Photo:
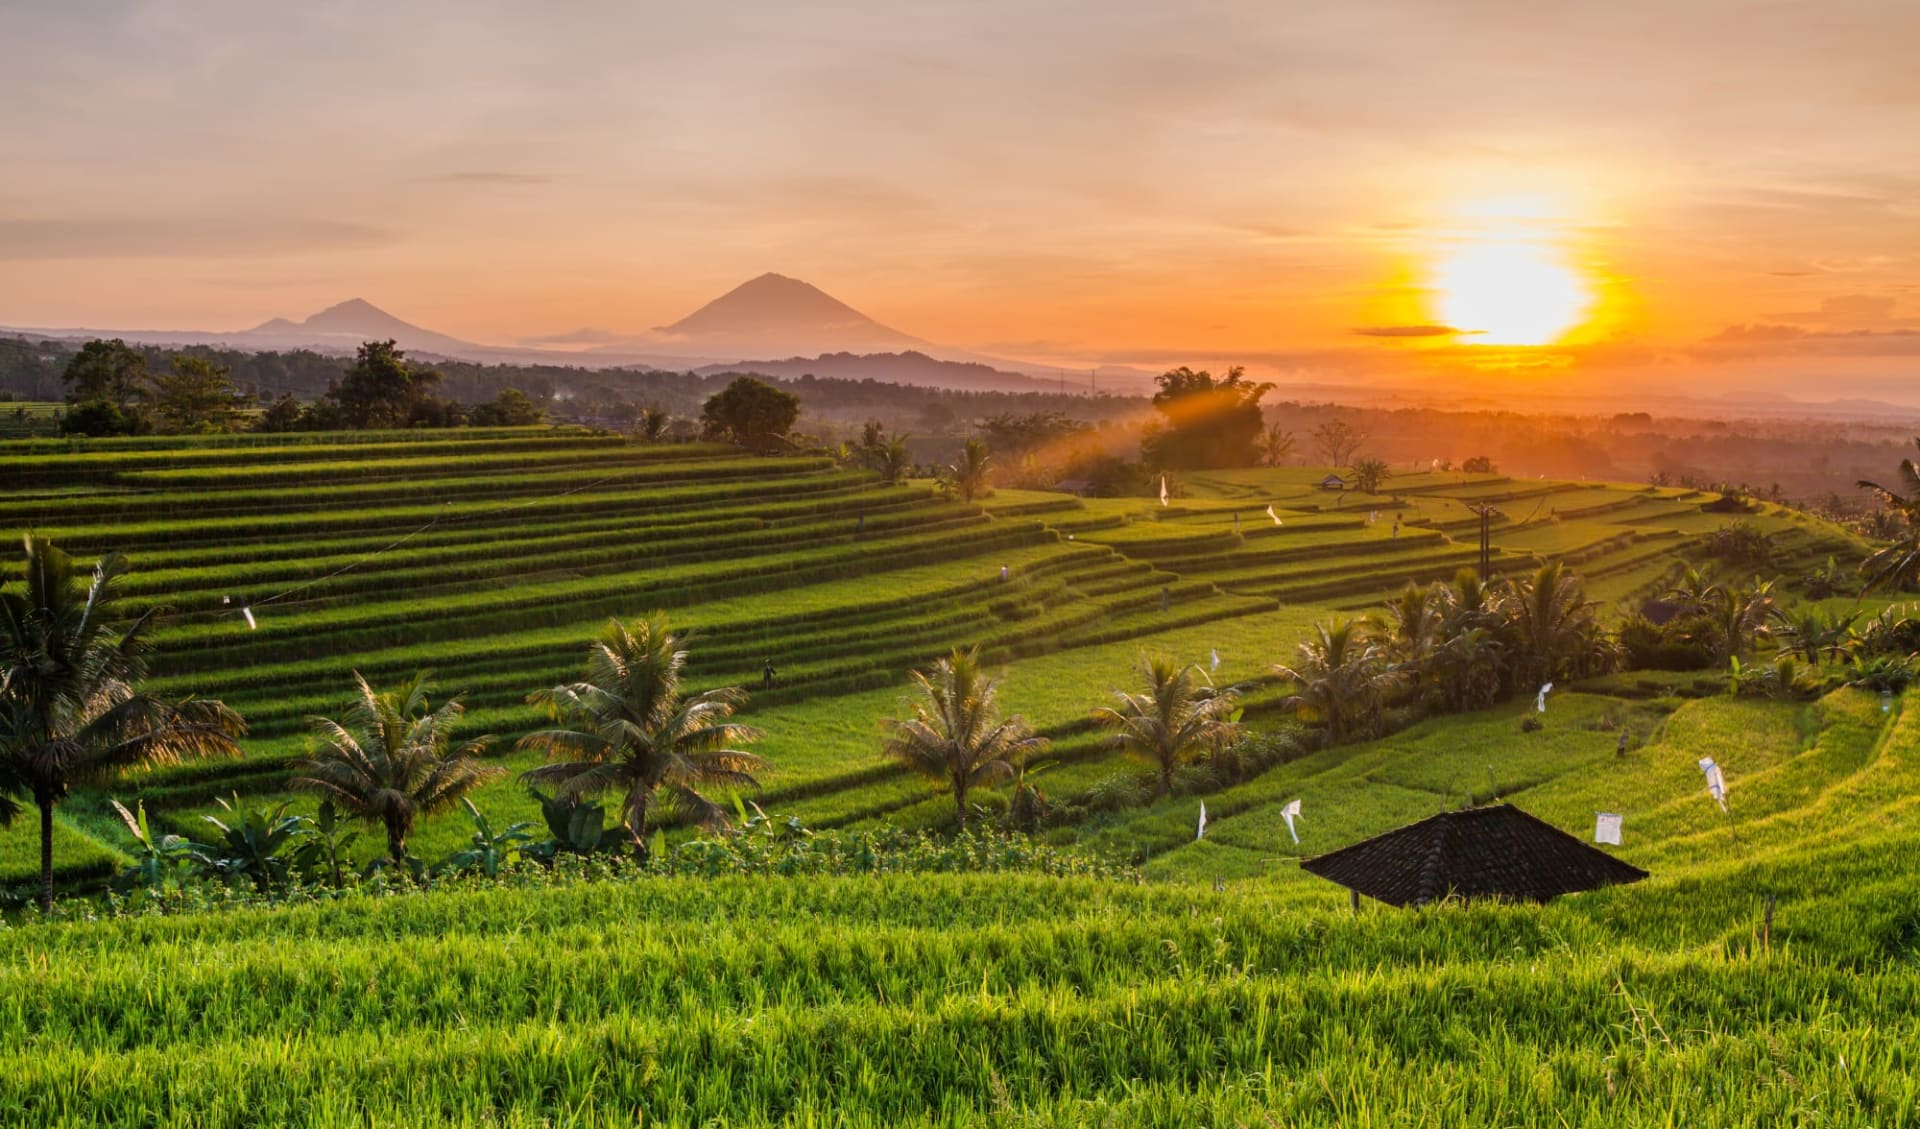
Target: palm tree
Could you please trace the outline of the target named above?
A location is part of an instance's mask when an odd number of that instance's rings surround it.
[[[1669,595],[1674,600],[1698,609],[1717,629],[1718,643],[1716,658],[1722,663],[1747,650],[1755,640],[1771,634],[1770,621],[1774,619],[1773,582],[1754,580],[1745,587],[1732,583],[1719,583],[1689,567]]]
[[[1282,465],[1291,454],[1297,444],[1294,434],[1282,428],[1280,424],[1268,424],[1256,443],[1256,450],[1263,464],[1276,467]]]
[[[728,826],[728,810],[699,791],[710,786],[759,787],[752,772],[766,765],[764,759],[737,747],[759,739],[761,731],[728,720],[747,694],[735,686],[684,696],[681,683],[687,656],[664,616],[655,615],[624,624],[611,620],[589,647],[584,680],[531,694],[527,701],[544,708],[559,725],[524,736],[516,747],[544,752],[551,762],[522,774],[527,783],[554,785],[557,800],[576,802],[589,796],[615,792],[622,794],[621,818],[636,858],[647,858],[647,831],[656,805],[675,811],[705,828]]]
[[[985,444],[977,438],[969,438],[964,445],[961,459],[946,468],[946,476],[953,489],[959,492],[963,501],[969,502],[986,493],[993,460]]]
[[[433,709],[428,700],[428,673],[423,671],[399,690],[378,693],[356,672],[358,695],[343,723],[317,717],[309,719],[321,741],[317,750],[296,772],[292,786],[321,793],[354,817],[385,827],[389,859],[397,866],[405,865],[407,840],[418,818],[454,807],[471,791],[504,773],[502,768],[485,765],[478,759],[493,738],[482,737],[451,749],[452,732],[464,711],[458,696]]]
[[[1000,719],[997,698],[999,680],[984,673],[976,649],[955,650],[926,671],[914,671],[913,677],[924,697],[901,703],[912,711],[906,719],[885,719],[882,723],[888,733],[882,753],[916,772],[947,784],[954,798],[959,824],[966,825],[968,791],[975,786],[989,786],[1014,778],[1016,765],[1045,750],[1049,742],[1035,735],[1020,715]]]
[[[88,579],[66,554],[31,533],[25,539],[25,592],[0,592],[0,825],[8,825],[29,800],[40,814],[40,907],[50,909],[53,892],[53,837],[55,808],[75,787],[106,782],[127,768],[169,765],[191,757],[239,754],[237,742],[245,727],[239,715],[219,702],[190,698],[174,704],[140,692],[157,613],[151,609],[120,630],[113,623],[116,581],[128,568],[118,553],[101,558]]]
[[[1108,740],[1111,746],[1156,766],[1159,774],[1159,795],[1169,793],[1175,768],[1221,748],[1237,736],[1240,727],[1230,718],[1235,710],[1235,695],[1230,691],[1216,691],[1196,665],[1179,666],[1163,656],[1143,657],[1140,668],[1146,687],[1144,694],[1115,691],[1121,703],[1119,708],[1103,707],[1095,712],[1096,721],[1116,731]]]
[[[1512,624],[1517,662],[1526,687],[1557,678],[1597,672],[1607,666],[1610,655],[1597,613],[1597,605],[1586,599],[1578,578],[1564,570],[1560,561],[1544,565],[1531,576],[1509,586],[1502,602]]]
[[[1369,457],[1356,460],[1350,468],[1355,484],[1355,488],[1370,495],[1378,493],[1380,485],[1391,476],[1390,467],[1385,461],[1376,457]]]
[[[1293,686],[1294,692],[1282,704],[1305,720],[1323,722],[1330,743],[1337,743],[1347,738],[1359,723],[1367,733],[1377,733],[1387,691],[1399,682],[1399,676],[1390,669],[1384,649],[1374,640],[1374,625],[1369,619],[1361,618],[1316,622],[1314,638],[1299,644],[1295,666],[1275,665],[1272,672]]]
[[[1897,590],[1911,586],[1920,579],[1920,469],[1911,458],[1903,458],[1898,469],[1899,483],[1906,493],[1868,480],[1859,480],[1858,487],[1875,494],[1896,517],[1901,531],[1891,544],[1869,556],[1860,567],[1867,576],[1862,595],[1886,586]],[[1916,447],[1920,447],[1920,437],[1915,438]]]
[[[638,417],[637,422],[640,435],[648,442],[658,442],[664,438],[672,421],[670,414],[662,408],[655,406],[643,408]]]

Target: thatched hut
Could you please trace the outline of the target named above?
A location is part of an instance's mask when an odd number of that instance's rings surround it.
[[[1560,895],[1644,879],[1648,874],[1506,803],[1446,812],[1302,862],[1303,869],[1366,896],[1396,906],[1421,905],[1451,897],[1544,903]]]

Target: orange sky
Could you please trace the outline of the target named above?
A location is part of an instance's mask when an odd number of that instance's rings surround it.
[[[1349,0],[1343,3],[714,3],[701,6],[315,3],[94,3],[0,8],[0,325],[234,329],[361,295],[408,320],[469,339],[503,344],[587,326],[632,333],[671,321],[741,280],[769,270],[807,279],[894,328],[948,345],[1012,356],[1128,360],[1243,358],[1275,372],[1314,366],[1316,357],[1429,358],[1572,318],[1551,335],[1583,358],[1649,351],[1793,359],[1862,353],[1910,374],[1920,341],[1920,10],[1910,0],[1521,2],[1517,0]]]

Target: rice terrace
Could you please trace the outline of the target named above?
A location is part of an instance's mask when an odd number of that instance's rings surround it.
[[[1442,623],[1450,606],[1575,573],[1607,623],[1672,590],[1730,524],[1698,490],[1405,472],[1378,496],[1322,489],[1323,467],[1175,473],[1165,502],[1005,488],[963,502],[948,483],[879,475],[823,455],[755,455],[723,442],[652,443],[574,428],[9,442],[4,520],[87,560],[118,552],[135,564],[114,585],[126,617],[164,606],[143,690],[162,699],[216,698],[246,722],[235,751],[87,782],[55,814],[56,925],[23,908],[7,930],[0,1107],[13,1124],[822,1124],[996,1123],[1911,1124],[1920,910],[1911,861],[1919,744],[1903,695],[1869,688],[1818,648],[1796,671],[1790,630],[1737,673],[1640,671],[1548,654],[1549,695],[1468,684],[1455,709]],[[636,862],[615,792],[585,844],[567,841],[520,776],[549,758],[510,740],[546,725],[529,692],[574,681],[604,625],[659,613],[684,642],[686,693],[748,687],[734,720],[757,728],[755,787],[708,789],[733,818],[700,827],[698,806],[660,802]],[[1619,856],[1652,877],[1539,906],[1475,901],[1405,911],[1357,901],[1298,862],[1436,813],[1499,800],[1583,837],[1597,810],[1624,815]],[[379,691],[403,686],[430,670],[427,708],[462,695],[453,742],[492,733],[470,803],[418,820],[405,857],[452,866],[365,869],[387,852],[378,820],[320,864],[312,794],[291,786],[316,743],[309,718],[344,715],[359,676]],[[911,671],[968,651],[1045,744],[1011,785],[985,772],[959,809],[950,783],[890,756],[880,719],[906,715]],[[1117,746],[1094,712],[1142,685],[1142,655],[1165,656],[1198,686],[1231,687],[1237,737],[1181,751],[1167,772]],[[1760,503],[1740,518],[1789,578],[1865,553],[1857,536],[1803,512]],[[25,897],[38,886],[36,825],[22,817],[4,836],[4,877]],[[1368,612],[1380,623],[1314,670],[1299,645]],[[1488,590],[1472,590],[1482,504],[1492,505]],[[1702,756],[1725,769],[1725,811],[1702,783]],[[148,842],[133,841],[108,800],[139,808]],[[1911,638],[1896,608],[1870,627]],[[1815,602],[1782,582],[1779,606]]]
[[[1133,1129],[1920,1129],[1920,8],[1909,0],[1215,3],[237,3],[0,3],[0,1129]]]

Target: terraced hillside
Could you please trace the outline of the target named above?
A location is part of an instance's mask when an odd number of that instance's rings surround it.
[[[1556,698],[1539,732],[1522,733],[1514,708],[1438,720],[1391,739],[1289,766],[1214,804],[1207,839],[1192,843],[1192,800],[1170,802],[1106,833],[1160,843],[1144,884],[1007,874],[677,879],[373,896],[292,908],[27,926],[0,932],[0,1039],[17,1051],[0,1064],[0,1122],[39,1125],[226,1126],[1179,1125],[1915,1126],[1920,1116],[1920,888],[1911,866],[1920,805],[1920,697],[1892,703],[1849,690],[1812,704],[1672,696],[1680,681],[1627,676]],[[1344,891],[1299,871],[1292,858],[1424,815],[1484,786],[1583,836],[1597,807],[1627,814],[1621,856],[1651,871],[1648,881],[1535,905],[1348,910]],[[1704,794],[1695,761],[1710,754],[1728,767],[1731,820]],[[1272,804],[1304,796],[1301,846],[1291,845]],[[1614,726],[1627,726],[1634,747],[1616,758]]]
[[[1496,567],[1505,572],[1555,557],[1574,561],[1610,599],[1656,589],[1693,543],[1733,519],[1701,512],[1702,498],[1677,491],[1429,474],[1394,477],[1391,494],[1368,498],[1317,491],[1318,472],[1292,468],[1183,477],[1174,505],[1003,490],[980,507],[947,500],[928,482],[889,485],[820,457],[764,458],[712,445],[649,445],[579,432],[498,430],[445,435],[274,436],[1,444],[0,529],[38,529],[78,556],[123,551],[138,567],[126,587],[131,603],[171,607],[152,688],[222,697],[251,723],[244,761],[183,767],[139,781],[141,796],[182,828],[228,791],[272,796],[306,746],[305,717],[339,711],[356,670],[380,685],[429,667],[443,690],[467,694],[471,731],[513,735],[533,722],[524,695],[574,676],[588,636],[608,618],[664,608],[693,637],[691,674],[697,685],[759,685],[762,663],[775,663],[779,684],[754,693],[750,719],[767,730],[768,796],[822,826],[940,819],[932,789],[879,761],[874,719],[893,711],[907,670],[956,645],[979,644],[1009,668],[1009,698],[1056,739],[1055,790],[1088,786],[1114,767],[1085,724],[1145,649],[1221,660],[1220,677],[1256,684],[1320,614],[1370,604],[1403,581],[1441,579],[1475,560],[1473,503],[1497,506]],[[1834,531],[1771,508],[1746,519],[1770,532],[1783,563],[1857,549]],[[59,859],[74,874],[110,867],[115,831],[79,805],[60,827]],[[510,781],[487,790],[481,805],[507,818],[530,817],[531,801]],[[422,831],[423,853],[465,838],[459,819]],[[25,858],[23,833],[0,834],[0,875]],[[1256,691],[1252,708],[1271,707],[1275,695]]]

